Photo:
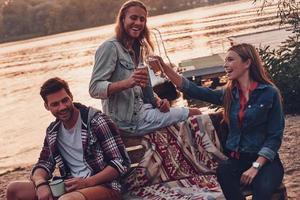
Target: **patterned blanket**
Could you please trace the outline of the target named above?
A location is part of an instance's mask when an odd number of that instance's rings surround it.
[[[225,199],[214,174],[218,161],[226,159],[222,152],[220,142],[209,115],[201,115],[196,117],[190,118],[185,122],[176,124],[147,135],[142,140],[142,144],[146,147],[146,151],[142,160],[137,167],[132,170],[125,179],[124,186],[127,190],[124,195],[124,199],[131,199],[172,200],[183,199],[196,200],[206,199],[213,200],[218,200]]]

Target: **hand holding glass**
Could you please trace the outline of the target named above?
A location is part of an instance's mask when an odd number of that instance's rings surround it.
[[[164,77],[164,74],[162,68],[161,62],[158,57],[159,56],[149,56],[148,55],[147,59],[146,63],[147,62],[149,66],[153,71],[156,76]]]
[[[140,63],[136,69],[136,71],[133,75],[133,77],[136,83],[137,82],[141,87],[145,87],[147,84],[149,78],[148,75],[148,67],[142,63]]]

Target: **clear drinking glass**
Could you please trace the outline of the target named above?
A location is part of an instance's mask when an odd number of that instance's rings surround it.
[[[148,69],[147,65],[143,62],[139,62],[138,66],[137,66],[136,70],[138,70],[141,71],[139,70],[145,71],[148,75]]]
[[[163,77],[162,68],[161,64],[159,60],[153,56],[148,56],[146,60],[146,62],[148,65],[153,71],[156,77],[157,76]]]

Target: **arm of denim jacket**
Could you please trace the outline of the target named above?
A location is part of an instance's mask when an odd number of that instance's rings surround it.
[[[91,97],[98,99],[104,99],[108,98],[108,86],[112,83],[109,80],[111,76],[115,69],[117,61],[117,51],[115,45],[111,42],[107,41],[109,42],[104,42],[98,49],[96,52],[95,57],[95,62],[90,82],[89,87],[89,92]]]
[[[283,134],[285,123],[284,119],[284,115],[280,98],[279,92],[274,88],[273,104],[268,115],[267,134],[266,139],[261,149],[258,154],[266,158],[271,161],[273,160],[277,153],[281,145]]]
[[[130,159],[128,155],[122,140],[120,134],[119,130],[115,124],[108,116],[103,113],[100,112],[95,115],[91,121],[91,126],[92,130],[96,135],[97,137],[104,154],[105,159],[108,165],[116,169],[121,176],[125,174],[128,170],[130,166]]]
[[[222,105],[223,101],[224,90],[221,89],[213,90],[209,88],[205,87],[198,86],[194,83],[190,81],[183,77],[182,78],[182,84],[180,88],[178,88],[180,91],[186,94],[190,97],[196,99],[208,102],[214,104],[218,105]]]
[[[55,161],[51,155],[49,146],[48,145],[47,138],[45,137],[43,146],[37,163],[36,163],[31,171],[31,178],[34,174],[34,172],[38,169],[43,169],[47,172],[48,176],[47,179],[49,179],[52,177],[52,173],[53,173],[56,162]]]

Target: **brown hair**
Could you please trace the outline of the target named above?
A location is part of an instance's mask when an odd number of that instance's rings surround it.
[[[240,43],[242,44],[238,44],[234,45],[227,50],[229,51],[233,51],[239,55],[243,62],[250,60],[249,73],[250,79],[256,82],[266,84],[271,84],[275,86],[273,82],[270,79],[264,67],[258,52],[257,51],[253,45],[245,43]],[[226,86],[225,87],[225,91],[223,103],[224,107],[224,119],[227,124],[229,124],[229,115],[231,106],[232,98],[232,90],[235,85],[236,85],[237,81],[235,80],[228,80],[228,82]]]
[[[115,31],[117,40],[124,46],[126,47],[128,40],[129,40],[128,35],[125,30],[124,27],[123,20],[125,17],[127,12],[130,7],[139,7],[146,11],[147,16],[148,15],[148,11],[146,7],[141,1],[135,0],[131,0],[126,2],[125,2],[120,9],[118,15],[116,19],[116,24]],[[148,52],[153,51],[154,47],[152,42],[150,38],[150,32],[146,22],[144,30],[142,31],[140,36],[138,39],[138,43],[140,44],[144,44]]]
[[[49,79],[42,85],[40,90],[40,94],[46,104],[47,102],[47,96],[50,94],[52,94],[61,90],[62,89],[64,89],[71,98],[73,98],[71,91],[70,91],[68,83],[62,79],[58,77],[54,77]]]

